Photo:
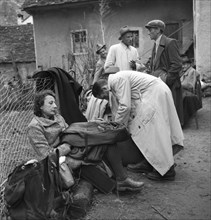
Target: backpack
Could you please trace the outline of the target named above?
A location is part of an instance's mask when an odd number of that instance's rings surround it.
[[[11,174],[9,174],[4,193],[5,197],[7,211],[12,220],[45,220],[52,219],[52,215],[56,213],[57,205],[57,201],[65,207],[65,201],[68,197],[64,198],[64,194],[62,194],[60,185],[59,166],[59,155],[58,151],[55,153],[51,153],[44,159],[40,161],[32,160],[22,164],[16,167]]]
[[[130,135],[125,126],[114,122],[109,122],[105,121],[101,122],[96,122],[81,122],[73,123],[66,129],[62,133],[60,138],[62,143],[67,143],[71,145],[71,151],[68,155],[72,158],[82,160],[85,162],[99,162],[101,161],[106,150],[108,145],[113,145],[119,142],[124,141],[130,138]]]

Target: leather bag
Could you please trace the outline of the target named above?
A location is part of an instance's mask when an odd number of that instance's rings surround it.
[[[77,123],[72,123],[63,133],[61,137],[61,143],[67,143],[71,145],[71,151],[68,155],[75,159],[82,160],[86,162],[100,162],[107,148],[107,145],[115,144],[119,142],[127,140],[130,136],[125,126],[120,125],[112,122],[81,122]]]
[[[64,130],[61,136],[61,142],[64,143],[68,143],[72,146],[77,147],[81,147],[98,145],[109,144],[116,144],[117,142],[121,142],[126,140],[129,139],[130,135],[125,126],[112,122],[78,122],[76,123],[72,123],[68,128]],[[86,145],[85,141],[87,141]]]
[[[85,144],[84,142],[85,147],[72,147],[73,150],[67,155],[71,157],[71,158],[79,160],[83,160],[85,162],[100,162],[102,159],[105,152],[107,148],[107,145],[100,145],[88,146],[87,143],[87,138],[85,138]]]
[[[5,188],[4,192],[7,210],[9,215],[12,220],[41,220],[39,219],[47,220],[51,218],[53,211],[57,209],[55,202],[56,198],[61,198],[61,201],[65,204],[67,197],[65,198],[63,193],[61,190],[61,179],[59,173],[59,154],[57,150],[57,153],[53,153],[48,156],[44,159],[38,162],[39,161],[32,160],[29,162],[21,164],[15,168],[11,174],[9,174],[7,182]],[[63,210],[66,208],[64,204]]]

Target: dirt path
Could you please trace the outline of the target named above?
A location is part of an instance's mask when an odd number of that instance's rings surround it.
[[[199,128],[197,131],[195,121],[193,118],[184,130],[185,142],[185,150],[181,152],[175,157],[175,161],[177,164],[176,170],[177,174],[175,181],[162,183],[148,180],[144,175],[128,173],[135,178],[145,182],[145,188],[139,193],[123,193],[119,195],[112,194],[104,195],[97,192],[94,196],[93,203],[90,210],[84,219],[87,220],[101,220],[126,219],[130,220],[135,219],[153,219],[190,220],[206,220],[211,219],[210,206],[211,208],[211,196],[210,185],[211,181],[210,152],[210,147],[211,139],[210,135],[211,113],[211,97],[203,98],[203,109],[198,111],[198,116]]]

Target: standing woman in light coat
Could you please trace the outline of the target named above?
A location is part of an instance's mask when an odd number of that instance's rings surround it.
[[[139,164],[136,168],[140,170],[149,168],[149,171],[147,175],[148,178],[154,180],[174,180],[176,174],[174,168],[173,145],[178,145],[183,147],[183,134],[174,104],[171,92],[167,85],[160,79],[150,75],[131,70],[119,71],[117,67],[111,67],[106,70],[109,75],[108,80],[100,80],[93,85],[93,95],[98,98],[110,100],[111,109],[114,117],[114,121],[118,123],[124,123],[128,128],[132,136],[132,139],[145,158],[148,165],[144,164]]]

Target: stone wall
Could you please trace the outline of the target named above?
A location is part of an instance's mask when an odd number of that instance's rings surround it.
[[[36,69],[36,63],[34,62],[30,62],[32,63],[16,63],[18,70],[19,73],[23,82],[25,82],[27,79],[27,77],[31,77]],[[14,75],[15,77],[15,71],[14,73],[13,67],[11,63],[7,63],[9,64],[0,64],[0,77],[4,76],[5,81],[9,81]]]

